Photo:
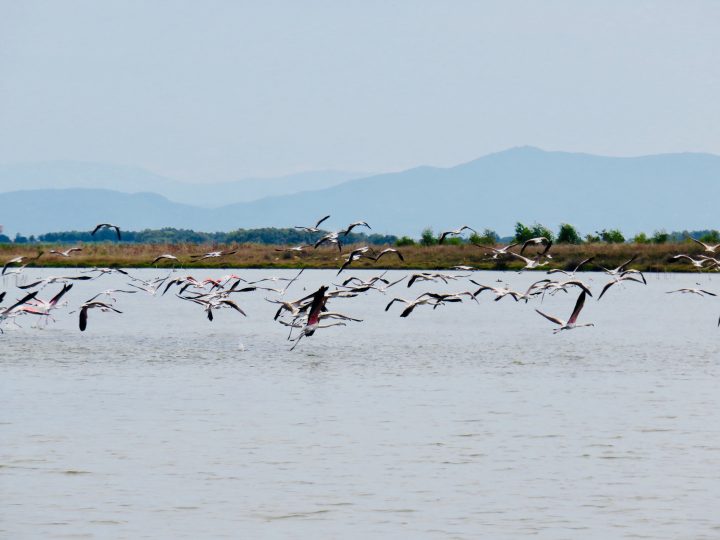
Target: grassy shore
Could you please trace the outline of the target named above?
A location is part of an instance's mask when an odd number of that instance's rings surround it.
[[[74,253],[68,258],[48,253],[51,249],[62,250],[69,246],[0,244],[0,264],[18,255],[33,257],[40,251],[45,252],[39,259],[30,263],[30,267],[127,267],[136,268],[151,267],[150,263],[158,254],[171,253],[181,259],[179,264],[163,260],[155,266],[163,268],[181,267],[186,268],[338,268],[353,246],[345,246],[341,255],[336,248],[324,247],[315,250],[311,248],[301,253],[277,251],[278,246],[255,244],[229,245],[209,245],[181,244],[177,245],[93,243],[81,245],[83,251]],[[631,267],[644,271],[673,272],[692,271],[693,267],[685,262],[676,262],[669,259],[678,253],[701,254],[701,248],[695,244],[683,242],[676,244],[612,244],[554,245],[551,250],[552,258],[542,270],[553,268],[570,269],[584,258],[595,256],[595,260],[582,270],[600,270],[599,266],[615,267],[633,256],[638,255]],[[461,264],[488,270],[518,270],[524,266],[518,259],[488,260],[487,250],[471,245],[443,245],[430,247],[410,246],[399,248],[405,259],[404,263],[392,254],[385,255],[378,263],[365,259],[354,262],[350,268],[447,269]],[[193,262],[190,255],[222,249],[227,250],[238,249],[237,253],[223,258]]]

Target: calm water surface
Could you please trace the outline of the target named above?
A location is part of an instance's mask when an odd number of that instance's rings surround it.
[[[405,286],[333,303],[331,307],[365,321],[320,331],[290,352],[286,329],[272,322],[275,309],[258,292],[237,298],[249,317],[224,309],[209,323],[200,307],[171,296],[121,295],[116,305],[124,314],[91,312],[88,330],[81,334],[70,310],[100,290],[125,284],[119,275],[76,285],[55,323],[45,326],[27,317],[0,337],[0,538],[42,538],[589,538],[720,539],[720,336],[718,299],[664,294],[669,290],[697,283],[720,294],[720,278],[695,275],[648,275],[649,286],[614,286],[600,302],[589,298],[580,320],[597,326],[552,335],[552,324],[533,312],[536,307],[566,319],[572,310],[576,292],[526,304],[480,296],[480,303],[419,308],[408,319],[399,319],[400,306],[382,311],[394,293],[412,298],[427,290],[464,290],[468,282]],[[336,279],[333,271],[308,271],[286,296],[294,299]],[[520,289],[542,275],[486,272],[472,276],[492,286],[498,278]],[[295,272],[241,271],[248,279]],[[606,277],[585,273],[597,294]],[[0,288],[11,290],[5,303],[16,294],[11,277]],[[192,272],[203,277],[224,275],[222,271]],[[159,271],[133,271],[146,278]],[[48,286],[41,298],[61,287]],[[51,274],[37,269],[30,276]]]

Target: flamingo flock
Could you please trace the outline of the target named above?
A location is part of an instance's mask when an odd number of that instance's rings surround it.
[[[552,269],[524,290],[513,290],[509,285],[497,286],[482,284],[473,268],[465,265],[454,267],[455,271],[413,272],[392,281],[383,272],[368,279],[350,276],[337,283],[323,285],[313,292],[292,300],[286,298],[288,291],[302,277],[303,269],[292,278],[272,276],[252,281],[235,274],[214,278],[199,279],[189,275],[183,276],[174,268],[166,275],[143,280],[120,268],[93,268],[76,275],[50,276],[20,283],[28,263],[44,255],[40,251],[35,257],[15,256],[4,262],[2,276],[14,276],[19,298],[2,305],[12,293],[0,290],[0,332],[9,325],[19,326],[24,317],[37,317],[46,323],[55,322],[54,315],[69,304],[62,301],[66,294],[83,280],[89,289],[103,275],[117,273],[128,279],[126,289],[89,290],[88,298],[69,313],[78,313],[78,330],[87,331],[90,311],[121,315],[119,295],[140,294],[163,297],[171,292],[178,299],[200,307],[209,321],[213,321],[218,311],[229,310],[247,318],[242,299],[247,294],[262,294],[267,302],[279,306],[272,320],[289,329],[287,339],[293,343],[291,351],[304,339],[314,336],[318,330],[363,322],[359,318],[330,308],[329,304],[371,293],[387,294],[388,290],[405,282],[404,288],[411,289],[415,284],[459,283],[458,291],[447,293],[424,291],[416,297],[391,296],[383,311],[390,313],[394,304],[402,304],[400,318],[408,318],[416,309],[432,307],[433,311],[443,306],[469,301],[477,303],[486,291],[497,302],[508,297],[520,304],[542,299],[546,296],[580,290],[568,320],[534,309],[540,316],[555,324],[554,333],[594,325],[578,322],[588,297],[593,297],[591,287],[576,276],[582,267],[593,261],[593,257],[582,260],[569,269]],[[493,260],[516,258],[526,263],[523,270],[536,270],[548,264],[551,257],[552,241],[544,236],[505,246],[477,246],[485,250],[488,258]],[[355,221],[341,230],[326,232],[318,227],[331,217],[327,215],[310,226],[297,226],[301,230],[324,233],[314,246],[297,246],[282,249],[297,251],[328,245],[342,253],[344,237],[357,227],[371,228],[366,221]],[[597,300],[622,284],[648,285],[642,271],[631,268],[636,256],[613,269],[598,265],[609,278],[602,288]],[[366,259],[376,262],[386,255],[394,255],[404,262],[403,254],[393,247],[377,251],[368,245],[355,248],[342,259],[336,278],[357,260]],[[674,259],[688,259],[698,270],[719,269],[720,261],[713,257],[718,246],[695,241],[709,254],[696,258],[680,253]],[[193,261],[221,258],[236,253],[236,249],[213,251],[190,256]],[[687,287],[667,292],[701,296],[717,296],[713,292],[697,287]],[[464,225],[441,233],[441,240],[474,229]],[[153,260],[152,265],[162,261],[180,262],[175,254],[163,252]],[[69,258],[83,248],[74,247],[63,251],[50,250],[51,254]],[[93,234],[103,228],[114,229],[120,240],[120,226],[104,223],[93,228]],[[50,296],[44,293],[56,285],[61,287]],[[560,273],[565,280],[552,278]],[[519,251],[510,250],[520,245]]]

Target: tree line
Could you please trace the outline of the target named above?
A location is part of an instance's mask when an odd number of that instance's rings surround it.
[[[689,237],[708,243],[720,243],[720,232],[716,229],[669,232],[658,230],[649,235],[643,232],[628,238],[618,229],[604,229],[583,235],[571,224],[563,223],[556,232],[541,224],[526,225],[517,221],[513,236],[501,237],[493,230],[487,228],[463,238],[459,237],[446,238],[443,244],[458,245],[470,243],[482,245],[494,245],[499,243],[522,242],[535,237],[543,236],[559,244],[614,243],[659,244],[682,241]],[[293,228],[274,228],[240,229],[228,232],[205,233],[187,229],[163,228],[122,232],[122,241],[127,243],[148,244],[212,244],[249,243],[279,245],[289,245],[314,244],[324,233],[309,233]],[[0,243],[32,244],[36,243],[59,244],[86,243],[116,241],[115,231],[102,230],[93,235],[88,231],[66,231],[27,236],[18,233],[13,240],[0,230]],[[419,238],[403,236],[357,233],[350,233],[343,243],[350,244],[395,245],[400,247],[413,245],[430,246],[438,244],[438,237],[430,227],[422,231]]]
[[[163,228],[161,229],[148,229],[140,231],[122,231],[122,242],[142,244],[180,244],[184,243],[205,244],[255,243],[260,244],[287,245],[314,244],[324,233],[309,233],[293,228],[274,228],[240,229],[228,232],[205,233],[187,229]],[[8,236],[0,234],[0,243],[14,243],[21,244],[36,243],[63,244],[117,241],[115,230],[101,230],[92,236],[89,231],[73,231],[53,232],[27,237],[18,233],[12,241]],[[397,240],[396,236],[388,235],[357,233],[351,232],[343,241],[348,244],[363,243],[377,245],[394,244]]]
[[[494,245],[499,243],[524,242],[532,238],[545,237],[555,243],[576,245],[598,243],[611,243],[660,244],[681,242],[690,237],[708,243],[720,243],[720,232],[714,229],[691,231],[677,231],[668,233],[664,230],[656,230],[651,235],[641,232],[627,239],[619,229],[604,229],[582,236],[575,226],[565,223],[561,224],[556,234],[549,228],[541,224],[526,225],[521,222],[517,222],[514,231],[514,236],[500,237],[494,230],[485,228],[482,232],[474,232],[466,238],[456,237],[445,239],[443,243],[450,245],[461,245],[467,243],[482,245]],[[397,245],[409,245],[418,244],[424,246],[430,246],[438,244],[438,237],[431,228],[425,228],[418,241],[406,236],[398,238]]]

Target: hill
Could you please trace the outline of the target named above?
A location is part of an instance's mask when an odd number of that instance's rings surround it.
[[[36,234],[56,230],[87,228],[99,221],[116,221],[130,229],[168,226],[210,231],[258,227],[283,227],[312,223],[322,215],[332,214],[325,226],[338,229],[353,220],[366,219],[377,233],[418,236],[423,228],[429,226],[439,230],[465,224],[496,229],[501,235],[510,234],[516,221],[544,223],[554,229],[562,222],[572,223],[584,234],[603,228],[619,228],[628,234],[664,228],[668,230],[717,228],[714,201],[720,200],[720,157],[707,154],[684,153],[625,158],[561,152],[549,152],[524,146],[493,154],[450,168],[419,167],[405,171],[352,180],[325,189],[272,197],[210,209],[178,204],[154,194],[131,195],[99,190],[30,191],[0,194],[0,221],[9,233]]]
[[[0,164],[0,193],[19,190],[66,189],[105,189],[126,193],[152,192],[175,202],[205,207],[215,207],[235,203],[253,201],[261,198],[327,188],[345,181],[367,175],[340,171],[311,171],[273,178],[249,178],[236,181],[207,183],[190,183],[177,181],[141,168],[101,163],[69,161],[49,161],[6,164]]]

